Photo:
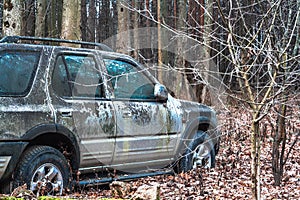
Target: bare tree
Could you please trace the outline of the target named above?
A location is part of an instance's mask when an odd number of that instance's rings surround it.
[[[218,37],[219,41],[225,45],[229,53],[224,55],[229,62],[231,68],[230,75],[238,81],[240,95],[235,97],[249,105],[252,114],[251,127],[251,156],[252,160],[251,165],[252,194],[254,199],[260,199],[260,161],[261,143],[260,122],[268,113],[275,101],[285,101],[285,97],[281,99],[278,98],[287,91],[288,87],[292,85],[299,77],[295,77],[295,71],[298,65],[292,64],[299,58],[299,41],[295,40],[299,34],[299,8],[296,1],[292,1],[295,8],[289,13],[291,18],[287,18],[285,5],[282,0],[266,1],[257,2],[232,0],[225,3],[220,1],[217,4],[222,21],[222,30],[226,33],[226,37]],[[280,113],[284,116],[284,110]],[[298,54],[294,54],[295,50]]]
[[[278,71],[280,79],[280,86],[286,88],[278,96],[279,101],[278,102],[279,105],[274,107],[277,113],[277,118],[275,131],[273,135],[272,164],[272,169],[275,181],[275,185],[279,186],[281,182],[283,176],[284,166],[289,156],[290,149],[287,153],[286,150],[286,146],[288,135],[286,127],[286,114],[289,106],[288,103],[291,98],[295,93],[291,91],[297,90],[295,86],[299,84],[299,61],[298,61],[300,45],[299,39],[300,25],[300,14],[299,10],[300,6],[300,2],[295,0],[287,2],[279,7],[278,10],[279,15],[274,23],[280,25],[274,34],[282,40],[276,41],[277,45],[281,45],[276,49],[280,52],[281,59],[281,63],[280,67]],[[298,133],[297,138],[291,147],[292,148],[296,143],[300,133]]]

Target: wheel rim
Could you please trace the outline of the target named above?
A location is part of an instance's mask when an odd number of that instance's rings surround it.
[[[63,189],[63,178],[62,173],[57,166],[56,166],[51,163],[45,163],[35,170],[35,171],[31,180],[30,187],[31,190],[36,193],[52,194],[57,193],[61,194]]]
[[[200,166],[206,168],[211,168],[212,166],[212,158],[210,145],[208,143],[204,143],[199,145],[198,145],[196,149],[194,150],[193,155],[193,169],[195,169],[199,167]]]

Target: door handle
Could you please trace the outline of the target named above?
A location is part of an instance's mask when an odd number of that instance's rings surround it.
[[[132,113],[129,111],[123,111],[122,117],[125,118],[131,118],[132,117]]]
[[[65,117],[72,117],[72,112],[70,111],[63,111],[59,113],[62,115],[60,116]]]

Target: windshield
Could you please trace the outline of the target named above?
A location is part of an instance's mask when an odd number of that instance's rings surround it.
[[[2,51],[0,54],[0,96],[22,96],[27,94],[30,88],[36,69],[39,56],[39,52],[17,51]]]

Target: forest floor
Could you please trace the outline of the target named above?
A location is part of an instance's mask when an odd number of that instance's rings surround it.
[[[173,175],[166,175],[144,178],[125,183],[128,189],[125,193],[117,195],[109,187],[97,186],[87,188],[83,188],[78,192],[74,192],[61,198],[84,199],[98,199],[105,198],[130,199],[138,188],[143,185],[158,185],[160,199],[164,200],[207,199],[251,199],[251,194],[250,165],[251,161],[250,154],[250,114],[243,108],[230,108],[230,110],[220,112],[218,115],[222,132],[222,137],[220,150],[216,158],[216,167],[212,169],[199,169],[184,173]],[[274,180],[272,172],[272,135],[274,131],[275,124],[270,120],[263,120],[261,132],[262,141],[261,156],[261,176],[260,180],[261,188],[261,199],[300,199],[300,147],[299,143],[300,121],[300,112],[298,108],[293,108],[288,111],[287,124],[288,137],[286,149],[286,152],[290,151],[284,170],[283,178],[280,186],[274,186]]]

